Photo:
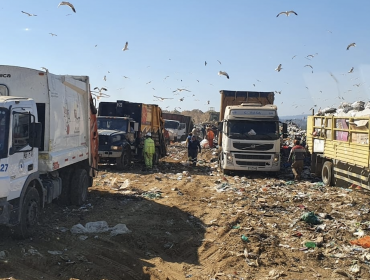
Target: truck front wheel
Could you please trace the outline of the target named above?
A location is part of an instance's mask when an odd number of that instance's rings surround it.
[[[328,161],[326,161],[323,166],[322,168],[322,172],[321,177],[322,175],[322,180],[325,186],[329,186],[333,184],[333,166],[332,162]]]
[[[127,169],[130,164],[131,160],[130,155],[130,151],[128,150],[124,151],[123,150],[121,157],[117,159],[116,163],[119,170],[123,170]]]
[[[71,192],[71,201],[73,205],[77,205],[78,206],[83,204],[87,199],[89,180],[87,172],[85,169],[79,169],[74,172],[72,179]]]
[[[15,236],[22,239],[30,237],[35,233],[37,224],[38,224],[38,220],[40,213],[40,197],[38,191],[34,187],[30,187],[26,192],[22,205],[20,217],[20,222],[15,228]]]

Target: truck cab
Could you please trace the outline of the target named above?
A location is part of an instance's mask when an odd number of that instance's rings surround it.
[[[133,119],[126,117],[99,116],[97,120],[99,139],[99,157],[100,163],[115,163],[119,169],[127,168],[131,161],[131,155],[136,153],[135,141],[138,128],[138,124]]]
[[[168,131],[169,135],[169,140],[175,142],[177,142],[179,138],[179,134],[180,122],[175,120],[171,120],[165,119],[164,128]]]

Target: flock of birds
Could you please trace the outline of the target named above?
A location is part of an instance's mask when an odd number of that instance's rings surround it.
[[[106,92],[109,90],[105,87],[95,87],[92,93],[98,99],[105,97],[110,97]],[[75,13],[77,12],[73,4],[69,2],[62,1],[58,4],[58,8],[61,6],[67,6]],[[288,16],[292,15],[299,16],[296,12],[292,10],[288,11],[283,11],[277,14],[276,17],[283,15]],[[158,101],[173,100],[173,97],[165,97],[154,95],[152,96],[157,99],[153,101]],[[178,95],[181,92],[192,92],[185,88],[178,88],[172,91],[174,95]],[[230,75],[225,71],[220,70],[218,73],[219,76],[224,76],[228,79],[230,79]],[[356,47],[356,43],[353,42],[347,45],[346,50],[350,50],[351,47]],[[279,72],[283,70],[282,63],[280,63],[275,69],[275,71]],[[37,16],[36,14],[29,13],[24,11],[20,11],[24,14],[30,17]],[[129,51],[128,43],[127,41],[121,51]],[[319,54],[310,54],[305,57],[308,59],[313,58]],[[313,67],[310,63],[303,66],[311,68],[311,72],[313,73]],[[353,73],[355,67],[351,67],[348,73]],[[184,101],[185,97],[182,97],[177,100],[181,102]],[[332,73],[329,73],[335,81],[338,82]],[[48,33],[52,36],[57,36],[57,34],[53,33]],[[106,74],[102,80],[107,81]],[[274,92],[281,95],[281,91],[276,91]],[[44,67],[40,67],[46,71],[48,71],[48,69]],[[204,66],[207,66],[207,61],[204,61]],[[211,101],[209,99],[206,104],[209,105]],[[129,79],[126,75],[122,78]],[[222,64],[221,61],[217,60],[220,65]],[[293,59],[297,56],[295,55],[291,58]],[[150,81],[145,84],[149,84],[152,82]],[[170,76],[167,76],[163,79],[166,79]],[[359,87],[360,83],[355,85]],[[195,99],[194,101],[199,101],[199,99]],[[175,107],[175,110],[179,108],[181,107]],[[191,95],[195,97],[195,94]],[[117,90],[124,89],[121,88]],[[259,80],[256,81],[260,82]],[[97,45],[94,46],[97,47]],[[255,84],[252,85],[255,86]],[[152,88],[154,90],[156,89]],[[316,107],[316,105],[313,106]]]

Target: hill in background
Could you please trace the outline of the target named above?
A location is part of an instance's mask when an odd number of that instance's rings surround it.
[[[171,111],[163,110],[163,112],[171,113],[182,114],[186,116],[191,116],[194,122],[194,124],[199,124],[205,122],[209,122],[210,118],[212,114],[218,113],[219,112],[212,111],[208,111],[204,112],[198,109],[194,109],[190,111],[186,110],[181,112],[179,111]],[[307,125],[307,121],[306,119],[307,115],[294,115],[290,116],[280,116],[280,121],[285,122],[293,122],[297,125],[302,129],[306,129]]]

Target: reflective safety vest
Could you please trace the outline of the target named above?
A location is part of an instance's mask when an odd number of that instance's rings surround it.
[[[143,149],[144,153],[153,154],[155,153],[155,143],[153,139],[149,138],[148,138],[144,140],[144,147]]]

